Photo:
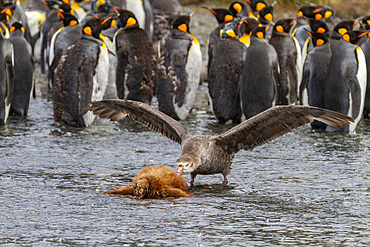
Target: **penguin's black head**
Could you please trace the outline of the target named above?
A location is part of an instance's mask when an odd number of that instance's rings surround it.
[[[291,28],[294,24],[296,20],[294,19],[279,19],[275,24],[273,28],[274,31],[282,33],[289,33]]]
[[[72,10],[71,6],[65,3],[61,3],[63,4],[60,4],[58,9],[60,10],[58,11],[65,13],[69,13],[73,15],[74,15],[74,11]]]
[[[342,36],[349,31],[352,30],[355,24],[355,21],[351,20],[346,20],[341,22],[336,25],[333,31],[341,35]]]
[[[314,47],[322,45],[328,42],[328,35],[325,33],[321,33],[310,31],[306,29],[305,29],[310,36],[312,40]]]
[[[119,21],[118,17],[115,15],[111,15],[109,16],[105,19],[104,20],[101,24],[102,25],[102,29],[104,30],[108,29],[117,25],[117,21]]]
[[[263,0],[246,0],[247,2],[250,6],[252,10],[252,11],[256,12],[255,11],[259,12],[260,11],[267,6],[266,2]]]
[[[41,3],[42,3],[49,7],[50,10],[51,8],[51,10],[55,8],[58,8],[59,6],[60,1],[59,3],[59,1],[49,0],[46,1],[42,0]]]
[[[24,35],[25,31],[25,29],[22,24],[18,22],[14,22],[10,29],[9,30],[10,33],[12,33],[17,30],[21,31]]]
[[[82,30],[84,34],[91,36],[98,39],[100,38],[100,34],[102,29],[101,22],[101,20],[99,16],[93,15],[85,22],[85,25],[84,25]]]
[[[254,18],[246,17],[247,18],[243,18],[241,22],[240,22],[238,27],[241,34],[250,34],[254,28],[261,24],[255,19]]]
[[[171,26],[171,29],[177,29],[186,33],[189,33],[189,22],[190,24],[191,15],[179,15],[173,22]]]
[[[342,38],[346,41],[352,44],[357,44],[357,43],[361,38],[369,33],[370,33],[370,31],[357,31],[351,30],[344,34]]]
[[[269,27],[263,26],[259,26],[255,27],[252,31],[252,35],[251,36],[260,38],[261,39],[265,39],[265,35],[267,30],[268,30]]]
[[[229,22],[235,19],[233,15],[229,10],[220,8],[215,8],[201,7],[209,11],[214,14],[215,18],[216,16],[217,21],[219,24]]]
[[[234,15],[232,16],[236,17],[242,14],[243,10],[246,9],[246,6],[242,3],[238,1],[237,1],[230,3],[229,11]]]
[[[299,9],[297,13],[297,17],[299,17],[304,16],[308,18],[312,18],[317,19],[315,18],[318,7],[316,6],[306,5],[308,6],[303,6]],[[322,19],[322,18],[323,17],[319,18]]]
[[[121,9],[118,9],[118,13],[120,22],[120,26],[125,28],[138,27],[138,23],[136,18],[134,14],[130,11]]]
[[[327,25],[324,21],[320,20],[312,19],[313,18],[307,20],[307,21],[310,26],[312,31],[316,33],[324,33],[328,34],[329,30],[328,26]]]
[[[70,26],[74,26],[78,24],[79,23],[77,18],[73,15],[67,12],[64,13],[60,12],[59,15],[63,22],[63,24],[65,27]]]
[[[268,6],[267,6],[260,11],[257,17],[259,21],[263,24],[267,24],[273,22],[273,14],[274,6],[270,5]]]
[[[6,6],[0,6],[0,21],[5,22],[5,23],[10,20],[10,17],[13,16],[13,10],[15,7],[15,5],[8,5]]]
[[[370,16],[364,16],[366,17],[362,17],[360,20],[360,23],[364,25],[362,26],[367,30],[369,30],[370,28]]]

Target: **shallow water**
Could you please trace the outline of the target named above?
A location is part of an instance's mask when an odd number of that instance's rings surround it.
[[[32,101],[27,121],[14,118],[0,130],[0,158],[1,164],[0,181],[0,244],[11,246],[15,244],[44,246],[53,245],[160,245],[224,246],[249,245],[259,246],[283,244],[288,245],[344,245],[367,246],[370,242],[370,172],[369,163],[370,121],[362,121],[355,134],[330,134],[313,132],[306,126],[251,152],[241,152],[236,155],[229,178],[229,185],[223,188],[216,186],[207,189],[200,185],[221,184],[222,175],[197,176],[195,187],[189,191],[199,198],[187,198],[155,200],[137,200],[132,197],[107,195],[102,192],[131,183],[133,178],[140,169],[148,165],[165,164],[175,169],[175,162],[179,155],[179,145],[128,120],[117,123],[99,119],[90,127],[85,129],[70,128],[53,122],[50,95],[45,87],[38,89],[38,98]],[[214,134],[232,127],[219,125],[210,112],[206,101],[205,86],[199,89],[197,105],[189,119],[182,122],[191,134]]]
[[[22,245],[45,246],[92,246],[112,245],[121,246],[264,246],[268,245],[313,246],[370,246],[370,121],[362,121],[354,134],[331,134],[314,132],[307,126],[252,151],[238,153],[233,163],[228,187],[212,186],[208,188],[202,185],[221,184],[222,175],[198,176],[195,182],[196,186],[189,191],[198,198],[186,198],[154,200],[137,200],[132,197],[106,195],[102,192],[131,183],[137,172],[149,165],[165,164],[174,169],[180,150],[179,145],[129,120],[114,123],[99,118],[91,127],[84,129],[70,128],[53,122],[51,95],[43,79],[39,77],[36,99],[31,102],[28,120],[12,118],[6,126],[0,128],[0,246]],[[190,134],[215,134],[229,129],[232,125],[220,126],[211,113],[207,102],[206,89],[203,85],[199,91],[197,104],[189,119],[182,122]]]

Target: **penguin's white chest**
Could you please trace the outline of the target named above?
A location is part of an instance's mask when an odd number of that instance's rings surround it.
[[[200,82],[200,77],[202,65],[202,59],[200,47],[198,43],[193,42],[189,49],[188,54],[187,62],[185,66],[185,69],[188,77],[184,101],[184,104],[180,107],[174,102],[174,107],[178,117],[182,120],[186,118],[192,108],[194,104],[195,99],[197,90]]]
[[[95,74],[93,77],[93,84],[91,101],[99,101],[103,99],[106,89],[108,83],[109,69],[109,60],[108,51],[106,47],[107,46],[100,46],[100,51],[97,65],[95,70]],[[84,122],[86,127],[91,125],[94,119],[94,114],[90,111],[89,111],[83,115]]]

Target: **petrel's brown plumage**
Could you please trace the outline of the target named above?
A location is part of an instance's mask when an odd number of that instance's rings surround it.
[[[178,143],[182,146],[181,156],[176,162],[178,167],[177,169],[178,173],[191,173],[191,186],[197,174],[204,174],[202,175],[222,173],[224,177],[223,185],[227,184],[227,180],[226,176],[230,173],[230,166],[235,154],[242,149],[245,150],[251,150],[258,146],[265,144],[297,128],[313,121],[317,120],[336,127],[341,127],[354,121],[351,117],[332,111],[315,107],[290,105],[273,107],[251,118],[223,133],[213,136],[190,136],[179,122],[144,103],[127,100],[104,100],[91,103],[89,110],[103,118],[107,118],[113,121],[121,119],[126,115],[132,119]]]

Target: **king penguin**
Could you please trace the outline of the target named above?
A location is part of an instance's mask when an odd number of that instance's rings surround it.
[[[243,70],[240,79],[240,94],[242,106],[242,110],[246,118],[250,118],[271,107],[276,104],[276,87],[279,83],[279,63],[277,54],[274,47],[267,42],[264,37],[267,27],[257,27],[253,29],[250,45],[247,51],[245,58]]]
[[[318,107],[325,108],[325,86],[327,81],[326,79],[330,61],[332,53],[330,44],[328,41],[328,35],[324,33],[320,33],[309,31],[307,31],[311,37],[314,48],[306,57],[304,64],[303,71],[302,81],[300,87],[300,103],[303,105],[314,106]],[[313,121],[310,126],[314,129],[325,129],[327,125],[321,122],[317,121]]]
[[[35,96],[35,88],[33,80],[33,74],[34,70],[32,58],[32,47],[24,37],[25,33],[25,29],[19,22],[15,22],[10,29],[10,37],[9,39],[13,46],[14,52],[14,78],[13,97],[12,97],[10,113],[16,115],[23,117],[27,116],[28,111],[31,97],[32,95]]]
[[[367,84],[367,75],[366,62],[364,54],[360,47],[356,43],[369,32],[354,31],[352,30],[344,34],[337,47],[333,52],[330,61],[327,78],[327,82],[325,86],[325,108],[328,109],[343,113],[355,119],[355,122],[350,124],[349,127],[337,128],[329,126],[325,129],[328,131],[354,131],[362,116],[364,106],[365,92]]]
[[[239,80],[243,67],[244,57],[247,49],[245,45],[239,41],[239,36],[237,35],[238,29],[238,24],[234,22],[230,22],[225,25],[224,29],[221,30],[221,40],[216,45],[213,50],[213,59],[210,65],[209,72],[209,78],[208,85],[211,108],[214,114],[220,123],[223,124],[230,120],[234,123],[240,123],[242,114],[240,103],[239,90]]]
[[[281,105],[294,104],[297,100],[299,84],[300,84],[302,70],[301,63],[301,49],[297,40],[290,32],[295,22],[293,19],[280,19],[274,25],[271,38],[269,42],[275,49],[277,53],[279,61],[280,73],[280,82],[277,89],[277,104]]]
[[[55,82],[53,86],[53,100],[54,120],[58,122],[62,122],[68,125],[78,127],[85,127],[90,126],[95,117],[88,110],[88,105],[91,101],[102,100],[105,92],[108,78],[109,64],[108,51],[104,42],[100,39],[101,25],[101,19],[97,16],[90,16],[82,29],[82,38],[68,48],[66,52],[61,58],[55,74]]]
[[[118,96],[121,99],[127,99],[139,101],[150,104],[153,96],[156,62],[154,51],[151,43],[144,30],[140,28],[134,14],[131,11],[119,9],[119,26],[121,27],[116,33],[114,41],[117,57],[116,84]]]
[[[9,113],[13,92],[14,78],[14,74],[13,47],[10,41],[4,37],[4,32],[3,28],[0,28],[0,64],[2,69],[0,69],[0,125],[4,125],[6,123]]]
[[[51,89],[54,82],[54,73],[57,66],[61,57],[64,53],[68,47],[80,39],[82,34],[81,27],[76,17],[67,12],[63,13],[59,11],[59,15],[63,22],[63,27],[60,28],[53,36],[50,43],[49,54],[48,75],[49,85]]]
[[[202,62],[200,47],[199,43],[195,36],[190,33],[189,26],[191,15],[183,15],[177,17],[173,22],[171,29],[167,37],[161,42],[161,54],[158,63],[155,83],[156,93],[158,100],[159,110],[172,117],[178,120],[182,120],[186,118],[191,110],[195,101],[196,93],[199,85]]]

